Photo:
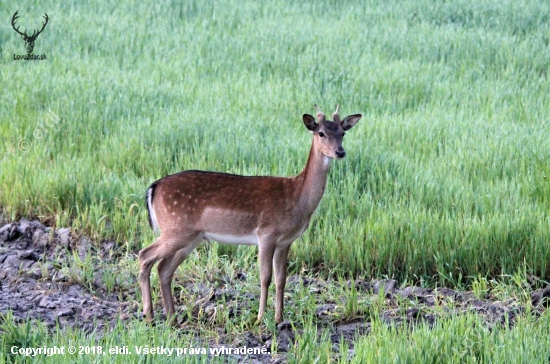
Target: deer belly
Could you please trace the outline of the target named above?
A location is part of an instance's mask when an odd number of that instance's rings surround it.
[[[208,240],[212,240],[222,244],[251,245],[258,245],[258,238],[255,234],[247,235],[234,235],[226,234],[212,233],[204,232],[204,238]]]

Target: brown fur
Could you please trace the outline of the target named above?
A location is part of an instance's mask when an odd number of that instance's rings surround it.
[[[259,248],[259,258],[261,291],[258,321],[262,319],[267,300],[267,292],[274,272],[276,288],[276,303],[275,320],[280,323],[283,313],[283,295],[286,278],[287,259],[291,243],[304,232],[324,192],[331,159],[345,157],[342,141],[344,130],[349,130],[362,116],[358,114],[349,116],[340,122],[325,121],[325,115],[318,111],[318,124],[311,115],[303,115],[304,124],[314,135],[307,163],[303,171],[295,177],[247,176],[191,170],[164,177],[152,184],[148,191],[151,195],[151,203],[148,207],[152,227],[157,222],[162,235],[152,244],[139,252],[140,270],[140,283],[142,291],[144,316],[150,321],[153,317],[150,289],[150,269],[159,260],[158,271],[161,284],[161,292],[168,319],[175,313],[171,288],[171,281],[174,271],[198,244],[212,236],[233,242],[242,238],[242,243],[257,244]],[[341,120],[335,111],[334,120]]]

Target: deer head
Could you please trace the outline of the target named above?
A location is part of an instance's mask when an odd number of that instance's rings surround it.
[[[314,142],[322,153],[324,156],[334,159],[340,159],[345,157],[346,153],[342,145],[342,141],[346,131],[352,128],[357,122],[361,118],[361,114],[350,115],[341,120],[339,113],[339,108],[338,104],[335,111],[332,115],[333,121],[327,120],[323,111],[315,104],[317,123],[313,116],[308,114],[303,114],[303,121],[307,129],[311,131],[315,135]]]
[[[19,26],[16,27],[16,21],[18,17],[18,11],[16,11],[13,16],[11,22],[12,26],[17,33],[20,34],[23,39],[26,43],[26,50],[28,54],[32,53],[34,47],[35,41],[40,33],[43,31],[47,24],[49,19],[47,14],[44,15],[45,21],[43,24],[42,29],[34,31],[32,35],[28,35],[26,29],[23,33],[19,31]]]

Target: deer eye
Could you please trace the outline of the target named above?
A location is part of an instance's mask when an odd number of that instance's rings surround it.
[[[319,132],[318,135],[321,137],[325,137],[325,134],[323,132]]]

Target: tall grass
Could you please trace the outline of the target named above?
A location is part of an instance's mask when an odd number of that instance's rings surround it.
[[[550,5],[544,2],[482,1],[436,2],[428,1],[370,2],[348,1],[243,2],[165,1],[151,3],[128,0],[120,2],[106,1],[96,4],[50,1],[1,6],[0,38],[0,139],[0,208],[11,218],[34,216],[60,224],[68,224],[99,239],[112,238],[135,249],[152,242],[143,207],[143,193],[152,180],[188,168],[247,174],[295,175],[304,167],[311,138],[299,119],[318,102],[328,113],[339,102],[345,113],[364,113],[364,117],[345,139],[348,158],[333,165],[326,193],[307,233],[292,247],[293,266],[354,275],[386,275],[405,279],[432,278],[444,283],[456,283],[479,274],[493,276],[515,272],[521,266],[546,279],[550,278],[549,159],[550,110],[548,41]],[[24,44],[7,21],[17,9],[21,15],[19,23],[30,29],[46,11],[51,21],[36,42],[34,54],[47,54],[48,61],[13,61],[13,54],[23,54]],[[61,118],[58,124],[48,127],[47,116],[51,111]]]

